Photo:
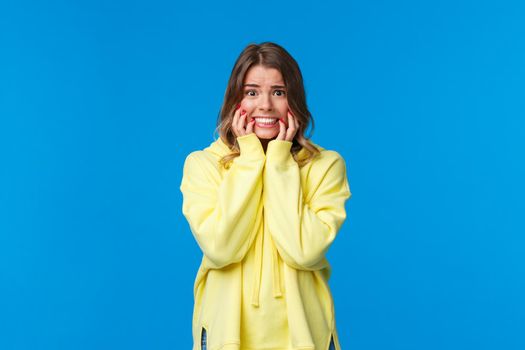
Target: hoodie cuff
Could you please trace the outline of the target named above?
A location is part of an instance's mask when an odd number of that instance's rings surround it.
[[[267,159],[267,163],[282,164],[294,164],[295,161],[291,153],[292,141],[280,140],[274,139],[269,142],[267,148],[266,155]]]
[[[260,141],[256,134],[252,132],[248,134],[237,137],[237,141],[239,146],[240,152],[240,156],[251,159],[258,159],[265,158],[264,150]]]

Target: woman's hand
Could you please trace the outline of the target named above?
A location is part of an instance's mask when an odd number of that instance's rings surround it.
[[[289,110],[288,111],[288,128],[286,128],[286,125],[283,119],[279,119],[280,127],[280,131],[276,139],[279,140],[283,140],[292,142],[293,138],[294,138],[297,131],[299,125],[297,120]]]
[[[241,108],[237,108],[234,114],[232,125],[232,130],[236,137],[243,136],[248,134],[253,133],[254,123],[255,125],[255,119],[246,124],[247,114],[245,110],[242,110],[243,113],[241,115]]]

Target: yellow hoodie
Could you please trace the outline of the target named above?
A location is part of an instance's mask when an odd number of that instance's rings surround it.
[[[325,255],[346,218],[345,203],[351,196],[344,159],[335,151],[327,150],[315,144],[321,153],[300,169],[291,152],[292,141],[274,140],[269,141],[266,154],[257,136],[252,133],[237,137],[241,155],[235,158],[229,169],[223,169],[217,161],[231,151],[220,137],[203,150],[195,151],[186,156],[180,188],[183,195],[182,211],[203,254],[202,260],[194,284],[194,307],[192,324],[193,350],[200,350],[202,330],[207,330],[207,350],[285,350],[328,350],[332,335],[337,350],[341,350],[336,327],[334,304],[328,282],[331,272],[331,267]],[[306,152],[303,148],[298,156],[305,156]]]

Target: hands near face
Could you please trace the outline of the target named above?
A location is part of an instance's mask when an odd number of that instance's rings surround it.
[[[288,115],[288,127],[285,126],[287,126],[283,119],[279,119],[280,131],[276,139],[279,140],[283,140],[292,142],[293,139],[298,129],[299,124],[297,120],[290,111],[289,109],[287,113]]]
[[[252,119],[246,126],[246,128],[244,127],[247,115],[246,111],[244,110],[243,109],[241,114],[241,108],[237,108],[234,114],[233,120],[232,123],[232,130],[236,137],[241,136],[243,136],[254,132],[253,130],[255,123],[255,119]]]
[[[253,119],[246,124],[247,112],[241,108],[237,108],[234,113],[232,124],[232,130],[236,137],[243,136],[252,133],[254,133],[255,119]],[[278,140],[292,141],[296,134],[298,129],[299,124],[297,120],[288,109],[287,115],[288,113],[288,124],[284,123],[284,118],[280,118],[278,122],[280,127],[279,133],[276,138]]]

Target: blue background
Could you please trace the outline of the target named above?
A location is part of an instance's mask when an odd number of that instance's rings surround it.
[[[311,140],[344,156],[353,197],[347,202],[348,218],[328,255],[334,271],[330,281],[336,305],[336,318],[343,350],[525,349],[524,133],[525,129],[525,3],[518,1],[356,1],[344,2],[290,1],[182,3],[146,1],[2,1],[0,12],[0,349],[190,349],[193,290],[201,253],[181,212],[182,197],[179,189],[184,158],[191,151],[204,148],[213,141],[213,130],[233,63],[246,44],[272,40],[282,45],[298,60],[304,76],[309,106],[317,123]]]

